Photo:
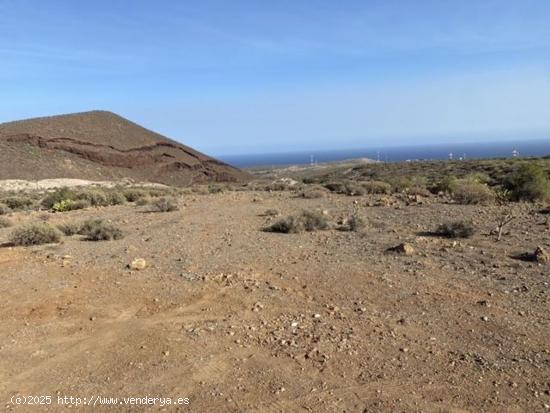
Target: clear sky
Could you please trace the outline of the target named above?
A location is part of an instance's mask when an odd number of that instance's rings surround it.
[[[101,0],[88,1],[24,0],[0,0],[0,122],[22,118],[99,109],[112,111],[194,147],[212,154],[254,153],[495,139],[550,138],[550,0],[381,0],[345,1],[323,0],[233,1]]]

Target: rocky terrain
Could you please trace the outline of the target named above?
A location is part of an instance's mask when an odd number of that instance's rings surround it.
[[[154,213],[150,206],[131,203],[58,213],[27,210],[6,214],[13,226],[0,229],[0,291],[0,399],[4,411],[68,411],[57,404],[36,408],[8,402],[16,394],[89,397],[157,396],[189,398],[189,406],[71,406],[71,411],[370,412],[544,412],[550,410],[550,342],[549,289],[550,211],[545,203],[519,202],[511,204],[461,205],[444,195],[372,194],[349,196],[315,188],[320,194],[306,197],[298,190],[257,191],[246,188],[223,189],[176,194],[179,210]],[[35,246],[14,246],[10,243],[12,231],[25,223],[45,221],[51,225],[78,223],[90,218],[101,218],[120,228],[124,236],[117,240],[93,242],[80,235],[65,236],[57,243]],[[328,222],[326,230],[285,234],[263,230],[281,218],[304,211],[315,211]],[[450,220],[470,221],[475,231],[471,237],[454,239],[434,235],[435,228]],[[500,241],[496,241],[499,218],[512,210],[514,218],[505,228]],[[352,215],[364,223],[351,231],[342,231]]]
[[[212,158],[129,121],[113,113],[101,111],[89,112],[32,119],[0,124],[0,179],[20,179],[29,180],[66,178],[92,180],[116,180],[127,178],[139,181],[149,181],[178,186],[185,186],[196,183],[213,182],[234,182],[249,179],[247,174],[222,162]]]

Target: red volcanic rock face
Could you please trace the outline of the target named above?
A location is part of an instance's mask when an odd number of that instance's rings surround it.
[[[0,152],[0,179],[34,179],[76,177],[83,179],[111,178],[116,179],[124,177],[181,186],[199,182],[235,182],[249,179],[247,174],[235,168],[108,112],[90,112],[81,114],[65,115],[6,123],[0,125]],[[67,158],[71,161],[59,163],[59,158]],[[14,156],[7,156],[11,152]]]

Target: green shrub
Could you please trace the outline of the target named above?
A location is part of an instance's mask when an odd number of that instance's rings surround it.
[[[43,198],[41,202],[41,206],[47,209],[51,209],[55,204],[65,200],[74,200],[76,197],[76,193],[72,190],[68,188],[65,187],[58,189],[53,192],[49,193]]]
[[[178,206],[176,200],[170,197],[162,197],[152,201],[151,205],[152,205],[154,211],[159,212],[169,212],[174,211],[178,209]]]
[[[10,241],[17,246],[22,246],[37,245],[51,243],[56,243],[60,241],[62,234],[58,229],[45,222],[40,222],[38,223],[33,223],[27,224],[15,229],[10,236]]]
[[[439,225],[435,232],[438,235],[443,236],[449,238],[467,238],[472,236],[475,231],[473,226],[471,223],[463,221],[455,221],[453,222],[449,222]]]
[[[521,167],[509,175],[505,182],[506,189],[510,190],[512,199],[517,200],[524,200],[533,201],[550,199],[550,180],[546,171],[541,167],[533,163],[522,164]]]
[[[287,217],[276,222],[266,229],[268,230],[266,231],[284,233],[297,233],[305,231],[325,230],[329,228],[329,223],[327,217],[320,212],[304,211],[301,214]]]
[[[100,219],[93,219],[84,222],[80,228],[81,229],[77,232],[82,235],[85,235],[87,240],[93,241],[116,240],[123,238],[123,232],[117,227],[110,223],[107,223]]]
[[[3,203],[8,206],[11,210],[23,210],[28,209],[32,206],[34,202],[31,198],[24,196],[12,196],[14,197],[10,197],[3,200]]]
[[[12,222],[8,219],[4,217],[0,217],[0,229],[12,226]]]
[[[53,212],[64,212],[76,210],[83,209],[90,207],[90,202],[84,199],[78,200],[73,200],[67,199],[56,203],[51,208]]]
[[[451,195],[453,200],[460,204],[489,204],[495,200],[495,192],[489,187],[486,184],[471,180],[456,180],[451,187]]]

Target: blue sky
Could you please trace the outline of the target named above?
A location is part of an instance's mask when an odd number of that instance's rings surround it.
[[[23,118],[96,109],[110,110],[210,154],[224,154],[342,148],[479,140],[550,138],[550,2],[546,0],[470,0],[290,1],[110,1],[0,0],[0,122]]]

